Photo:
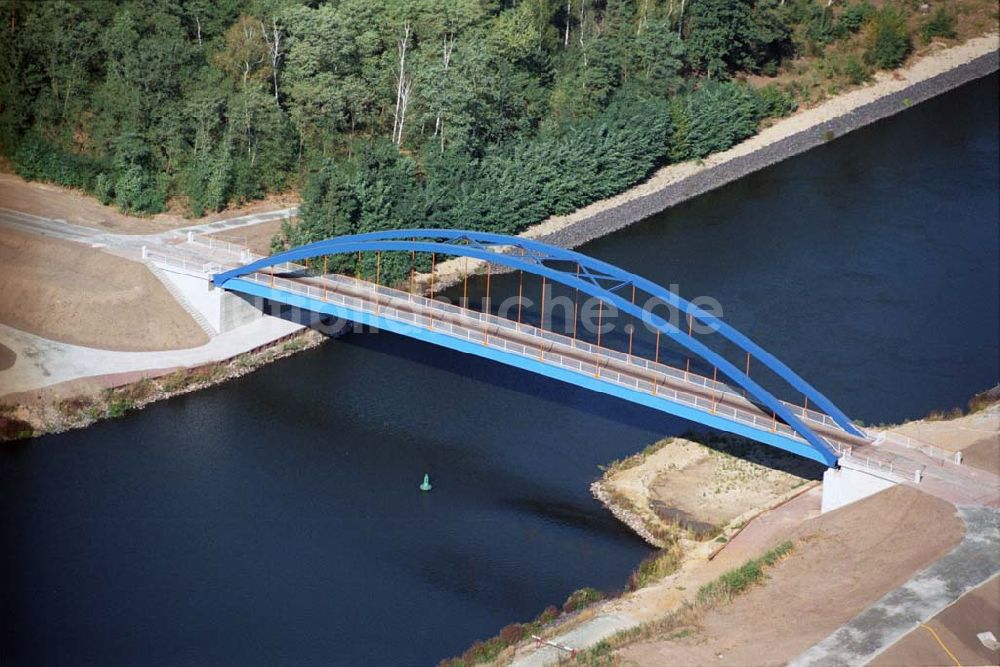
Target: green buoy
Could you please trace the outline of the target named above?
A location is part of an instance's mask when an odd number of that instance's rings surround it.
[[[423,480],[419,487],[421,491],[427,492],[431,490],[432,486],[429,481],[429,475],[425,473]]]

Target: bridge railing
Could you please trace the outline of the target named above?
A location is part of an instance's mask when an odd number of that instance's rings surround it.
[[[190,232],[187,243],[189,243],[207,248],[211,250],[220,250],[239,257],[242,261],[243,258],[252,257],[252,255],[247,255],[248,250],[245,242],[241,244],[205,235],[196,235]]]
[[[884,430],[878,434],[873,444],[877,444],[887,443],[908,449],[919,451],[929,457],[950,463],[961,464],[961,452],[949,451],[915,439],[903,434],[888,430]]]
[[[881,451],[875,456],[864,454],[857,455],[849,453],[841,458],[840,462],[843,467],[859,469],[892,482],[903,482],[912,481],[918,483],[922,480],[925,468],[922,464],[899,457],[887,456]]]
[[[189,260],[181,257],[144,248],[143,259],[174,271],[203,278],[221,270],[221,265],[213,262],[202,262]]]
[[[437,300],[343,276],[333,275],[326,278],[327,288],[298,280],[275,276],[269,273],[256,272],[246,275],[243,279],[358,311],[378,315],[475,343],[495,347],[509,353],[538,360],[579,373],[591,375],[604,381],[686,405],[702,411],[802,442],[803,438],[785,423],[753,411],[722,404],[723,393],[731,398],[745,401],[741,394],[731,390],[727,385],[644,359],[604,348],[490,314],[474,311]],[[714,400],[660,383],[631,376],[609,368],[600,361],[614,359],[672,378],[676,381],[719,392]],[[546,349],[539,345],[525,345],[490,333],[487,327],[497,327],[586,353],[595,359],[592,363],[557,352],[551,345]],[[419,310],[447,313],[472,321],[468,327],[395,307],[400,300],[418,306]],[[338,285],[370,292],[373,297],[359,298],[336,291]],[[836,442],[828,442],[839,454],[841,448]],[[285,267],[284,271],[294,271],[297,267]]]

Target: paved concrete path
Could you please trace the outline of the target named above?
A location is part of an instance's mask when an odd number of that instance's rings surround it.
[[[183,240],[189,232],[200,235],[234,230],[297,215],[298,208],[294,207],[226,219],[194,225],[152,234],[135,234],[111,233],[58,219],[52,219],[0,207],[0,225],[17,230],[85,244],[92,247],[138,251],[144,246],[154,246]]]
[[[591,646],[603,639],[611,636],[622,630],[639,625],[637,620],[625,614],[609,614],[595,617],[572,630],[559,636],[554,641],[562,645],[572,647],[580,647]],[[569,657],[567,652],[551,646],[542,646],[529,655],[511,662],[511,667],[542,667],[556,663],[562,658]]]
[[[954,602],[967,592],[993,577],[1000,571],[1000,510],[987,507],[963,506],[958,511],[966,526],[966,535],[954,550],[914,576],[905,584],[894,590],[822,641],[789,663],[789,667],[865,665],[898,640]]]
[[[18,355],[14,365],[0,372],[0,395],[34,390],[66,381],[95,376],[194,366],[227,359],[302,329],[302,325],[274,317],[264,317],[253,322],[216,336],[204,345],[188,349],[142,352],[122,352],[84,347],[51,340],[0,324],[0,341]]]
[[[247,215],[180,228],[174,231],[185,233],[190,232],[197,234],[209,234],[232,230],[276,220],[297,216],[299,207],[289,207],[289,208],[261,213]]]
[[[60,219],[51,219],[5,208],[0,208],[0,226],[59,239],[82,243],[92,246],[106,244],[106,237],[127,236],[112,234],[88,227],[67,222]]]

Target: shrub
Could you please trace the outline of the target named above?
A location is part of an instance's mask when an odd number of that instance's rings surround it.
[[[835,32],[838,37],[842,38],[859,31],[875,12],[874,7],[866,0],[864,1],[847,7],[841,12],[836,21]]]
[[[943,7],[939,7],[922,25],[920,31],[925,42],[930,42],[934,37],[955,38],[955,18]]]
[[[569,613],[581,609],[603,599],[603,594],[599,591],[595,589],[587,587],[573,592],[567,599],[563,605],[563,613]]]
[[[1000,384],[993,388],[976,394],[970,400],[968,404],[969,412],[972,413],[982,410],[1000,401]]]
[[[850,55],[847,59],[844,68],[844,73],[852,84],[857,85],[868,81],[871,77],[870,72],[860,60],[855,55]]]
[[[11,414],[2,413],[0,416],[0,441],[12,440],[32,437],[34,434],[34,429],[29,422],[18,418]]]
[[[671,140],[671,158],[676,161],[705,157],[714,152],[725,150],[755,133],[760,119],[765,115],[766,105],[759,95],[749,86],[728,82],[709,81],[693,93],[674,99],[670,108],[674,129]]]
[[[500,641],[505,645],[509,645],[518,641],[524,637],[526,632],[524,626],[519,623],[513,623],[504,627],[500,630],[499,637]]]
[[[821,53],[825,47],[836,37],[836,27],[833,15],[829,6],[820,6],[814,3],[807,3],[808,14],[805,18],[805,38],[810,49],[814,53]]]
[[[156,388],[152,380],[148,377],[115,390],[115,394],[117,397],[135,404],[148,400],[155,392]]]
[[[542,613],[538,616],[537,621],[542,624],[547,624],[554,620],[559,616],[560,612],[559,608],[554,605],[550,605],[544,609]]]
[[[91,191],[100,168],[100,163],[93,159],[68,152],[44,139],[35,132],[29,132],[19,142],[12,156],[12,163],[17,174],[28,180],[39,180],[53,182],[64,186]]]
[[[115,199],[114,184],[114,178],[107,173],[102,172],[96,176],[94,184],[94,194],[99,199],[102,204],[109,205],[113,203]]]
[[[56,405],[59,412],[64,418],[75,419],[86,414],[93,404],[93,400],[87,396],[82,395],[60,400]]]
[[[881,69],[891,69],[899,66],[910,52],[912,47],[906,15],[896,7],[887,6],[874,13],[871,19],[866,26],[864,39],[865,43],[864,59],[866,63]]]
[[[157,188],[153,178],[141,167],[133,164],[122,173],[115,184],[114,190],[116,197],[115,201],[120,211],[132,213],[158,213],[164,209],[164,195]]]
[[[770,84],[756,91],[764,106],[766,115],[774,117],[784,117],[796,110],[797,104],[793,95],[784,91],[774,84]]]
[[[106,417],[115,418],[123,416],[135,407],[133,403],[127,399],[115,399],[108,403],[106,411]]]

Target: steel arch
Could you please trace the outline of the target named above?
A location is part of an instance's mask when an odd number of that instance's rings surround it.
[[[581,253],[518,237],[460,230],[413,229],[376,232],[332,238],[283,252],[213,276],[213,283],[222,287],[230,280],[279,264],[328,255],[380,251],[413,251],[474,258],[543,276],[598,298],[628,314],[641,319],[692,353],[708,362],[759,402],[771,410],[804,438],[828,465],[836,465],[837,455],[826,441],[769,392],[726,359],[659,316],[632,303],[616,293],[624,287],[632,286],[660,299],[714,330],[774,372],[823,410],[846,432],[861,437],[865,435],[833,403],[779,360],[741,333],[717,317],[647,279]],[[579,267],[579,274],[548,266],[545,262],[571,262]],[[510,248],[519,248],[522,255],[503,251]]]

